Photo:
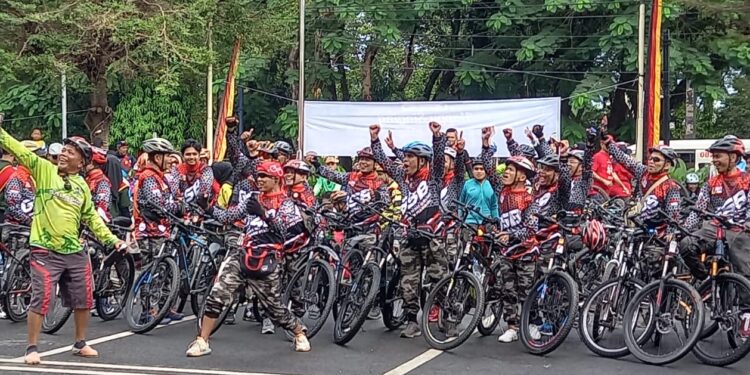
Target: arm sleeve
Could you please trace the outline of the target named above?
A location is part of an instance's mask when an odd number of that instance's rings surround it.
[[[709,203],[709,197],[710,189],[707,181],[701,188],[701,189],[696,200],[695,207],[700,210],[707,210]],[[701,223],[701,219],[698,213],[691,211],[689,215],[685,221],[685,228],[691,231],[697,230]]]
[[[392,150],[392,151],[397,159],[403,161],[405,156],[404,152],[401,149],[397,148],[396,148]]]
[[[84,192],[84,201],[81,213],[82,221],[88,226],[99,241],[106,246],[113,246],[120,240],[115,236],[113,235],[95,209],[90,191],[87,188]]]
[[[180,204],[174,200],[164,196],[159,188],[159,184],[154,177],[148,177],[143,180],[143,186],[140,188],[139,195],[148,205],[155,207],[161,207],[165,210],[172,213],[178,213],[180,206]],[[163,216],[163,214],[159,214],[157,210],[158,216]]]
[[[445,167],[444,156],[446,144],[446,137],[444,134],[437,136],[433,136],[433,150],[432,167],[431,176],[433,180],[442,180],[445,173]]]
[[[320,176],[343,186],[347,185],[351,173],[343,172],[339,172],[327,167],[323,165],[319,165],[318,172]]]
[[[24,188],[24,185],[18,178],[14,177],[8,182],[4,192],[8,212],[12,214],[13,217],[18,218],[24,218],[25,223],[31,220],[30,214],[24,212],[21,204],[23,200],[23,196],[22,192]]]
[[[570,168],[567,162],[566,158],[564,163],[561,159],[560,162],[560,174],[558,182],[558,190],[557,196],[559,208],[564,210],[567,209],[570,198],[571,193],[572,181],[572,177]]]
[[[540,210],[540,207],[537,202],[533,202],[525,211],[523,215],[523,223],[514,227],[510,232],[511,233],[511,237],[517,241],[524,241],[529,238],[531,233],[536,233],[538,228],[538,214]]]
[[[105,222],[109,222],[111,219],[109,208],[112,201],[111,188],[109,184],[105,181],[101,181],[96,187],[95,191],[93,192],[92,199],[95,208],[97,212],[102,218]]]
[[[200,189],[199,194],[204,197],[209,197],[212,192],[212,187],[214,179],[213,172],[212,168],[210,166],[206,166],[203,171],[200,180]]]
[[[534,147],[537,153],[537,154],[540,159],[550,155],[554,155],[554,152],[547,142],[542,139],[540,139]]]
[[[215,206],[213,212],[213,217],[218,221],[224,224],[230,224],[235,222],[245,217],[246,215],[246,200],[243,200],[236,205],[231,207],[227,209],[222,209]]]
[[[244,178],[250,176],[257,177],[256,173],[256,169],[258,162],[258,158],[250,158],[240,150],[246,150],[246,147],[242,143],[236,128],[227,132],[227,152],[230,162],[234,168],[235,172]]]
[[[620,150],[614,142],[608,142],[607,148],[609,152],[613,159],[619,163],[629,171],[635,176],[636,181],[640,181],[641,177],[647,171],[647,167],[633,159]]]
[[[667,191],[664,199],[665,211],[668,215],[670,219],[678,223],[680,219],[681,209],[681,192],[679,188],[676,183]],[[675,233],[679,231],[673,224],[669,224],[668,229],[668,233]]]
[[[509,152],[511,156],[520,156],[521,154],[520,150],[519,149],[519,144],[513,139],[511,139],[507,141],[507,147]]]
[[[383,151],[381,143],[379,139],[378,139],[371,142],[371,147],[373,151],[373,154],[375,161],[382,165],[386,173],[392,178],[396,181],[399,186],[404,186],[405,178],[405,172],[403,167],[395,165],[391,160],[387,158]]]
[[[592,171],[593,163],[593,148],[587,147],[584,153],[583,168],[581,181],[581,185],[583,189],[583,193],[587,195],[591,187],[593,180],[593,169]]]
[[[38,184],[44,184],[42,181],[46,180],[50,174],[56,174],[56,166],[44,159],[31,152],[18,141],[8,134],[5,129],[0,128],[0,147],[14,156],[19,163],[28,169],[31,175]]]
[[[500,176],[498,176],[492,162],[492,156],[494,152],[492,147],[483,147],[480,156],[482,163],[487,175],[487,178],[494,190],[499,190],[502,186]]]

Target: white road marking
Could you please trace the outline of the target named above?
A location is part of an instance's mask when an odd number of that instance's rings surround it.
[[[91,340],[85,341],[89,345],[94,345],[134,335],[136,334],[131,331],[126,331]],[[39,353],[40,357],[50,356],[72,351],[72,345],[67,345],[69,346],[62,347]],[[182,320],[171,322],[166,325],[159,325],[154,329],[159,329],[191,321],[196,319],[195,315],[185,316]],[[12,362],[23,362],[24,356],[13,358]]]
[[[434,349],[430,349],[412,359],[389,371],[383,375],[403,375],[408,373],[412,371],[418,367],[428,362],[444,352],[439,350]]]
[[[144,371],[151,374],[155,373],[184,374],[217,375],[280,375],[282,374],[262,373],[255,373],[202,369],[193,369],[164,367],[142,366],[119,365],[115,364],[76,362],[52,361],[43,361],[42,366],[65,367],[79,367],[83,368],[100,369],[98,370],[75,370],[51,368],[33,367],[17,367],[26,371],[30,371],[26,369],[36,369],[45,370],[41,372],[63,371],[55,373],[74,373],[71,371],[85,371],[77,373],[84,374],[93,374],[100,375],[105,370],[138,371]],[[141,373],[127,372],[128,373],[106,371],[105,374],[127,374],[132,375]],[[0,363],[6,362],[10,362],[10,360],[0,360]],[[5,367],[0,365],[0,371]]]
[[[29,372],[51,374],[62,374],[85,375],[102,375],[101,371],[87,370],[59,369],[46,368],[42,367],[20,366],[0,366],[0,371],[12,371],[12,373]],[[152,375],[154,374],[138,373],[109,372],[108,370],[107,375]]]

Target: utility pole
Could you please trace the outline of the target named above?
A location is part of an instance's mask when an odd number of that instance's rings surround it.
[[[213,134],[213,92],[212,88],[213,78],[213,72],[212,63],[209,62],[207,76],[207,118],[206,143],[210,156],[209,162],[213,162],[213,145],[214,141]],[[212,21],[209,21],[208,28],[208,45],[209,53],[212,55],[213,50],[212,45]]]
[[[62,138],[63,140],[67,138],[67,97],[66,80],[66,76],[65,72],[62,72],[61,80],[62,92]],[[93,142],[93,138],[91,141]]]
[[[304,98],[305,94],[305,0],[299,0],[299,89],[297,105],[298,113],[298,149],[300,160],[304,154],[304,110],[305,102]]]
[[[646,6],[644,0],[641,1],[639,8],[638,43],[638,97],[636,127],[636,152],[635,159],[641,161],[644,155],[644,115],[645,93],[645,85],[644,81],[645,69],[645,50]]]

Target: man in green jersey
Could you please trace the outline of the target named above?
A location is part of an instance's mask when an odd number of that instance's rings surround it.
[[[44,316],[48,311],[51,297],[59,283],[63,305],[74,309],[75,331],[75,341],[72,350],[73,354],[85,357],[96,357],[99,353],[85,343],[85,334],[93,302],[93,280],[88,253],[82,251],[79,229],[83,222],[105,246],[113,246],[120,250],[125,250],[125,244],[112,234],[95,210],[90,191],[80,172],[91,159],[91,147],[81,138],[66,138],[57,166],[29,151],[18,141],[10,136],[4,129],[0,128],[0,147],[14,156],[19,163],[28,169],[36,184],[36,191],[30,237],[31,257],[32,298],[27,318],[28,332],[28,345],[25,357],[25,364],[40,364],[40,357],[37,351],[37,342]]]

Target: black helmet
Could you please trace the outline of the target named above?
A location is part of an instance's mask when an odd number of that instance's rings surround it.
[[[663,155],[670,163],[675,164],[675,161],[679,158],[676,152],[671,148],[666,146],[660,145],[660,146],[649,148],[649,152],[654,153],[652,152],[657,152]]]
[[[537,157],[536,152],[532,146],[524,144],[520,144],[518,147],[518,151],[520,152],[521,156],[523,156],[530,160],[533,160]]]
[[[541,159],[537,161],[537,164],[551,168],[557,171],[559,171],[559,159],[557,155],[553,154],[552,155],[548,155]]]
[[[472,167],[479,165],[484,166],[483,161],[480,157],[476,157],[472,159]]]
[[[92,157],[92,152],[90,144],[84,139],[82,137],[74,136],[75,137],[66,138],[63,142],[64,145],[71,145],[75,147],[81,154],[83,158],[84,165],[90,164]]]
[[[275,144],[276,151],[279,152],[286,154],[287,156],[291,156],[294,152],[292,146],[288,143],[284,141],[277,141]]]
[[[743,156],[745,152],[744,143],[739,139],[735,136],[731,135],[727,135],[721,139],[716,141],[709,147],[708,152],[719,152],[734,153],[739,156]]]

